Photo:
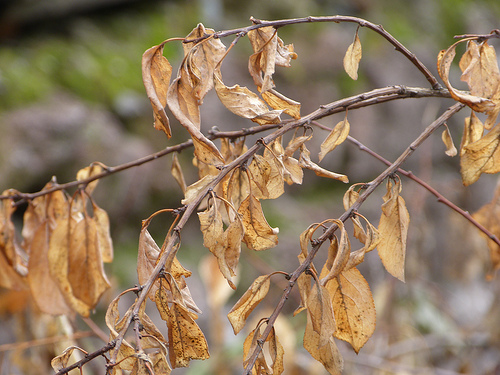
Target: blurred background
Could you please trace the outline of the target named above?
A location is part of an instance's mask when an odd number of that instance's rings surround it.
[[[78,170],[97,160],[113,167],[187,140],[187,132],[173,119],[173,137],[169,140],[152,127],[152,112],[140,77],[142,52],[168,38],[186,36],[199,22],[218,31],[250,25],[249,18],[273,19],[340,14],[358,16],[381,25],[413,52],[437,76],[435,65],[438,52],[452,44],[454,34],[487,33],[500,26],[500,2],[496,0],[420,0],[412,1],[378,0],[301,1],[169,0],[1,0],[0,11],[0,191],[11,188],[24,192],[37,192],[55,175],[60,183],[73,181]],[[393,279],[384,270],[374,251],[360,268],[372,288],[377,310],[377,329],[358,356],[344,343],[338,342],[346,362],[344,374],[500,374],[500,287],[498,277],[485,281],[492,268],[486,242],[466,220],[443,205],[415,182],[403,178],[403,194],[411,216],[405,284]],[[309,224],[342,215],[342,197],[348,186],[338,182],[318,178],[307,171],[302,186],[286,186],[286,194],[274,201],[263,201],[264,211],[271,226],[280,228],[279,246],[263,253],[242,252],[238,292],[220,292],[210,267],[196,217],[186,227],[179,259],[194,274],[188,281],[194,299],[204,312],[198,320],[211,345],[212,359],[173,372],[183,374],[241,374],[243,333],[235,337],[224,315],[256,276],[276,270],[291,272],[297,267],[298,236]],[[424,77],[380,36],[365,28],[359,31],[363,52],[358,81],[351,81],[342,68],[342,58],[356,31],[355,24],[305,24],[280,28],[279,35],[286,44],[293,43],[298,56],[289,69],[279,68],[274,78],[278,91],[302,103],[302,114],[306,114],[327,103],[376,88],[394,85],[430,87]],[[109,213],[116,260],[105,268],[113,284],[92,318],[105,332],[104,315],[107,304],[121,291],[138,283],[135,269],[140,222],[158,209],[178,207],[183,196],[170,173],[171,155],[101,180],[95,193],[96,202]],[[0,290],[0,374],[48,374],[50,359],[64,348],[64,344],[33,345],[61,330],[52,326],[70,324],[75,332],[89,329],[79,318],[67,323],[35,313],[30,306],[29,297]],[[392,162],[436,118],[453,102],[449,99],[406,99],[349,112],[351,135]],[[469,189],[462,186],[459,171],[459,159],[447,157],[438,131],[403,165],[470,213],[492,200],[498,177],[485,175]],[[301,348],[305,313],[291,318],[299,297],[294,293],[277,325],[277,333],[285,348],[285,374],[325,374],[325,370]],[[326,157],[321,166],[349,176],[351,183],[371,181],[386,167],[347,142]],[[213,92],[209,93],[202,108],[202,129],[234,130],[252,126],[222,108]],[[250,44],[243,38],[222,65],[226,85],[253,86],[247,67]],[[276,276],[270,294],[251,316],[262,317],[272,311],[286,282]],[[359,211],[377,226],[384,190],[382,186]],[[190,149],[179,156],[188,185],[196,181],[197,172],[192,165]],[[458,148],[467,110],[462,110],[448,124]],[[171,222],[162,216],[151,224],[150,231],[160,245]],[[182,58],[181,44],[168,43],[164,53],[176,70]],[[98,338],[85,338],[76,343],[90,352],[104,345]],[[311,148],[314,162],[325,132],[316,129]],[[84,373],[104,373],[103,359],[84,366]],[[332,127],[344,117],[344,113],[324,119],[323,124]],[[20,228],[23,210],[21,206],[15,216]],[[223,301],[216,307],[207,296]],[[231,37],[221,40],[228,47]],[[320,253],[317,264],[326,256]]]

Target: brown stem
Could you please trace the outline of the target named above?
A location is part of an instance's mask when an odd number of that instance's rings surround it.
[[[115,347],[115,341],[112,341],[107,344],[101,348],[87,355],[81,360],[74,363],[73,364],[58,371],[55,375],[61,375],[66,374],[70,371],[77,368],[80,368],[87,363],[91,361],[95,358],[99,356],[103,355],[110,350]]]

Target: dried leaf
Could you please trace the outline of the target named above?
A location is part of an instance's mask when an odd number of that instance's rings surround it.
[[[283,360],[284,352],[283,347],[279,341],[273,327],[265,341],[268,345],[268,351],[271,364],[267,364],[267,359],[263,352],[265,348],[262,349],[259,354],[252,370],[252,374],[259,375],[266,375],[270,374],[277,375],[283,373],[284,369]],[[246,368],[250,358],[257,347],[262,340],[261,339],[260,326],[250,332],[244,342],[243,349],[243,367]]]
[[[349,46],[344,57],[343,64],[346,72],[353,80],[357,80],[358,76],[358,71],[359,63],[361,59],[362,55],[362,51],[361,44],[358,34],[358,30],[357,28],[353,43]]]
[[[93,177],[103,172],[104,169],[102,164],[98,163],[94,163],[89,166],[81,169],[78,171],[76,177],[78,181],[84,180],[88,178]],[[95,180],[89,183],[85,186],[85,191],[88,195],[92,194],[97,185],[99,180]]]
[[[62,369],[66,367],[67,367],[70,358],[72,354],[75,349],[80,350],[82,349],[76,346],[71,346],[67,348],[61,354],[55,357],[51,360],[51,366],[55,372],[57,372]]]
[[[471,216],[498,238],[500,238],[500,185],[497,185],[493,199],[482,207]],[[480,232],[482,236],[486,238],[488,247],[490,251],[490,257],[493,269],[489,274],[490,279],[494,277],[496,271],[500,269],[500,247],[495,242],[491,240],[482,232]]]
[[[281,110],[274,110],[270,111],[265,102],[260,99],[255,93],[251,92],[248,88],[237,85],[230,87],[226,86],[223,82],[219,71],[214,75],[215,89],[220,100],[225,107],[232,112],[240,117],[247,118],[261,125],[268,124],[274,124],[282,122],[280,116],[283,111]]]
[[[325,266],[320,275],[320,284],[325,285],[327,281],[331,280],[333,278],[337,277],[347,264],[351,250],[350,242],[342,220],[332,220],[339,228],[341,232],[340,241],[332,240],[328,252],[328,260],[325,264]]]
[[[484,136],[480,139],[472,143],[467,144],[462,150],[463,153],[461,157],[461,172],[463,184],[467,186],[477,181],[482,173],[494,174],[500,171],[500,122]]]
[[[267,188],[269,184],[271,176],[272,168],[269,162],[262,156],[256,154],[247,169],[251,177],[250,181],[252,188],[252,192],[257,199],[270,199],[271,193]]]
[[[180,187],[183,193],[185,193],[187,188],[187,187],[182,170],[181,166],[178,160],[177,153],[173,153],[173,157],[171,169],[171,173],[174,178]]]
[[[169,62],[163,55],[163,49],[166,41],[159,45],[152,47],[144,52],[142,59],[142,76],[147,95],[152,105],[155,119],[154,126],[157,130],[163,130],[169,139],[171,136],[171,129],[169,124],[169,120],[165,112],[165,108],[167,99],[167,94],[172,72],[172,68]]]
[[[320,362],[331,375],[341,375],[343,367],[343,360],[334,340],[333,336],[335,332],[335,321],[329,293],[325,287],[314,284],[308,298],[307,305],[307,322],[303,342],[304,348],[311,354],[313,358]]]
[[[446,50],[442,50],[438,56],[438,72],[454,99],[467,105],[475,111],[487,113],[488,117],[485,123],[485,129],[491,129],[492,128],[500,111],[500,76],[495,52],[493,48],[487,45],[487,41],[480,43],[479,50],[474,45],[475,41],[470,41],[465,56],[461,61],[460,66],[463,71],[462,79],[468,83],[471,90],[470,93],[455,89],[449,81],[449,74],[452,62],[456,54],[455,49],[458,44],[468,40],[466,38],[455,43]]]
[[[355,267],[343,272],[337,277],[329,280],[325,287],[327,288],[332,299],[332,304],[334,312],[336,325],[336,330],[334,334],[336,338],[349,342],[355,351],[358,352],[372,335],[375,329],[376,319],[374,300],[367,282]]]
[[[113,253],[114,255],[112,240],[110,233],[110,223],[109,218],[107,212],[98,206],[93,202],[93,217],[96,225],[98,245],[99,250],[101,254],[101,258],[104,263],[111,263],[113,260]]]
[[[268,199],[276,199],[284,193],[284,168],[281,162],[266,148],[263,155],[263,160],[267,161],[270,167],[270,171],[268,181],[266,187],[269,194]]]
[[[264,275],[258,277],[236,303],[228,314],[228,318],[233,328],[234,333],[238,334],[244,326],[249,315],[268,293],[270,285],[270,275]]]
[[[193,202],[204,189],[214,180],[216,176],[210,175],[206,175],[191,185],[187,187],[185,194],[185,198],[180,202],[184,205],[188,205]]]
[[[319,154],[319,161],[321,162],[324,157],[325,156],[339,145],[344,142],[348,135],[349,135],[350,125],[347,119],[347,112],[345,118],[336,125],[321,145],[321,150]]]
[[[381,238],[378,247],[378,253],[386,270],[392,275],[404,282],[404,268],[406,249],[408,225],[410,220],[404,199],[400,196],[401,186],[399,178],[395,184],[389,179],[387,185],[387,192],[383,199],[382,212],[378,228]]]
[[[348,183],[349,181],[347,176],[345,175],[329,171],[319,166],[310,160],[310,153],[306,146],[302,144],[301,148],[301,152],[299,161],[299,165],[304,168],[314,171],[317,176],[329,178],[341,181],[341,182]]]
[[[465,148],[468,144],[473,143],[479,140],[483,136],[484,130],[484,126],[479,118],[475,115],[474,111],[471,111],[471,116],[466,118],[465,117],[465,122],[463,135],[460,147],[460,157],[465,153]]]
[[[448,126],[445,126],[445,129],[442,134],[442,140],[446,147],[446,152],[445,150],[446,155],[450,156],[452,157],[457,155],[457,150],[453,142]]]
[[[289,98],[280,93],[273,89],[271,89],[261,93],[262,97],[267,104],[273,109],[282,111],[287,114],[296,119],[301,119],[300,111],[301,105],[300,103]]]
[[[166,318],[168,330],[168,341],[170,362],[173,368],[189,366],[190,359],[209,359],[209,355],[207,342],[203,333],[192,317],[188,310],[183,306],[175,301],[169,306],[168,301],[161,297],[160,288],[156,293],[156,300],[157,306],[163,318]]]
[[[251,249],[259,251],[271,248],[277,245],[278,241],[278,228],[274,228],[270,227],[263,213],[260,202],[251,193],[241,204],[237,212],[240,214],[244,229],[244,236],[243,240],[247,246]]]

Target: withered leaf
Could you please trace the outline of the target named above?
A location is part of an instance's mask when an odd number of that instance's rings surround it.
[[[75,349],[78,350],[82,350],[82,349],[76,346],[71,346],[67,348],[61,354],[55,357],[51,360],[51,366],[55,372],[57,372],[62,369],[66,367],[72,354]]]
[[[252,192],[257,199],[267,199],[272,196],[267,187],[268,187],[269,182],[272,170],[272,168],[268,161],[261,155],[256,154],[247,169],[251,177]]]
[[[185,197],[181,202],[183,205],[187,205],[193,202],[202,191],[214,180],[216,176],[211,175],[207,175],[186,188]]]
[[[461,172],[463,184],[467,186],[477,181],[482,173],[494,174],[500,171],[500,122],[484,136],[480,139],[472,143],[468,144],[462,148],[461,163]]]
[[[92,163],[90,166],[80,169],[77,173],[76,177],[78,181],[84,180],[99,174],[104,171],[104,167],[102,164],[98,163]],[[85,191],[88,195],[92,194],[97,185],[99,180],[95,180],[91,182],[85,187]]]
[[[386,270],[392,275],[404,282],[404,268],[408,228],[410,219],[404,200],[400,195],[401,187],[401,183],[399,179],[394,184],[391,179],[387,181],[387,194],[383,197],[384,201],[381,207],[382,211],[378,228],[381,238],[378,244],[378,253]]]
[[[269,193],[268,199],[276,199],[284,193],[284,168],[282,163],[267,149],[264,149],[263,160],[267,161],[269,166],[271,168],[267,185],[267,189]]]
[[[351,245],[344,225],[341,220],[332,220],[339,228],[341,232],[340,240],[331,241],[328,252],[328,259],[320,275],[320,284],[325,285],[327,281],[338,276],[345,267],[349,259],[349,256],[351,252]]]
[[[336,325],[335,337],[341,339],[350,343],[357,354],[363,346],[372,335],[375,329],[376,317],[374,301],[368,284],[359,271],[355,267],[343,272],[337,277],[330,280],[325,286],[328,290],[332,299],[332,304],[334,312]]]
[[[498,238],[500,238],[500,186],[497,186],[493,199],[482,207],[471,216]],[[500,247],[495,242],[491,240],[482,232],[479,232],[486,238],[488,247],[490,251],[490,257],[493,270],[488,274],[489,278],[492,278],[497,270],[500,269]]]
[[[453,142],[448,126],[445,126],[445,129],[442,134],[442,140],[446,147],[446,152],[445,150],[446,155],[450,156],[452,157],[457,155],[457,150]]]
[[[300,103],[289,98],[280,93],[273,89],[271,89],[261,93],[262,97],[267,104],[272,108],[276,110],[280,110],[287,114],[296,119],[301,119],[300,111],[301,105]]]
[[[228,314],[228,318],[233,328],[234,333],[238,334],[244,326],[249,315],[268,293],[270,285],[270,275],[264,275],[258,277],[236,303]]]
[[[171,169],[171,173],[174,178],[178,184],[184,194],[186,191],[187,187],[182,170],[181,166],[178,160],[177,153],[174,153],[173,156]]]
[[[268,345],[268,352],[271,364],[269,365],[266,357],[263,353],[264,347],[259,354],[252,370],[252,374],[259,375],[265,375],[269,374],[278,375],[283,373],[284,369],[283,360],[284,352],[283,347],[279,341],[275,331],[274,326],[265,341]],[[243,367],[246,368],[249,360],[261,339],[260,326],[250,332],[250,333],[245,340],[243,346]]]
[[[313,358],[320,362],[331,375],[341,375],[343,367],[343,360],[334,340],[335,326],[334,316],[330,296],[326,288],[315,283],[309,295],[307,303],[307,322],[303,342],[304,348],[311,354]]]
[[[479,140],[483,136],[484,130],[484,126],[479,118],[475,115],[474,111],[471,111],[471,116],[466,118],[465,119],[464,130],[462,139],[460,147],[460,157],[465,153],[465,148],[468,144],[473,143]]]
[[[208,346],[204,334],[194,320],[190,312],[182,305],[174,301],[170,307],[166,299],[160,297],[160,288],[157,292],[156,302],[159,310],[162,315],[162,318],[166,319],[168,330],[168,341],[170,362],[173,368],[182,367],[188,367],[190,359],[205,359],[209,358]]]
[[[101,254],[101,258],[104,263],[111,263],[113,260],[113,253],[114,255],[112,240],[110,233],[110,224],[109,217],[106,211],[99,207],[93,201],[93,217],[96,225],[98,245],[99,250]]]
[[[187,58],[187,62],[190,72],[192,81],[197,83],[193,87],[194,96],[199,100],[201,104],[207,92],[213,88],[213,75],[215,68],[221,61],[225,54],[226,48],[219,38],[209,37],[200,42],[183,43],[184,53]],[[203,24],[199,23],[185,39],[188,40],[194,40],[203,37],[213,35],[215,31],[209,28],[205,28]]]
[[[244,236],[243,240],[247,246],[251,249],[259,251],[271,248],[277,245],[278,241],[278,228],[274,228],[270,227],[263,213],[259,200],[254,197],[251,193],[241,204],[237,212],[240,214],[244,229]]]
[[[361,44],[358,34],[358,30],[357,28],[355,35],[354,41],[348,48],[344,57],[343,62],[344,68],[346,72],[353,80],[357,80],[358,76],[358,71],[359,63],[361,59],[362,55],[362,51]]]
[[[167,99],[167,94],[172,72],[172,67],[168,61],[163,55],[163,50],[166,40],[159,45],[154,46],[145,51],[142,57],[142,76],[147,95],[150,100],[153,109],[155,121],[153,126],[158,130],[163,130],[169,139],[172,136],[168,118],[165,112],[165,108]]]
[[[347,119],[347,112],[345,118],[341,121],[334,127],[327,137],[322,143],[320,147],[319,159],[320,163],[324,157],[324,156],[333,150],[339,145],[344,142],[349,134],[350,129],[350,125]]]
[[[302,145],[300,154],[299,165],[304,168],[314,171],[317,176],[329,178],[341,181],[341,182],[348,183],[349,181],[347,176],[345,175],[332,172],[323,168],[311,161],[310,156],[310,152],[305,145]]]
[[[258,96],[247,88],[236,85],[229,87],[223,83],[220,72],[216,72],[214,75],[215,89],[220,100],[225,107],[232,112],[240,117],[247,118],[261,125],[268,124],[275,124],[281,122],[280,114],[284,111],[280,110],[269,110],[265,102],[261,100]]]
[[[467,105],[475,111],[479,112],[483,112],[488,115],[484,128],[489,129],[493,126],[500,111],[500,77],[495,53],[493,48],[488,46],[487,42],[482,42],[479,48],[479,56],[477,56],[478,50],[474,51],[473,42],[469,43],[468,50],[460,65],[463,71],[463,80],[469,83],[471,91],[470,93],[455,89],[449,81],[449,76],[451,65],[456,53],[455,50],[457,45],[468,39],[457,41],[446,50],[440,51],[437,64],[439,74],[454,99]],[[487,73],[488,78],[482,80]]]

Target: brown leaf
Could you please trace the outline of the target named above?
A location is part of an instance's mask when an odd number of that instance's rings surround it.
[[[268,182],[266,186],[269,193],[268,199],[276,199],[284,193],[284,167],[282,161],[277,158],[273,153],[273,152],[266,148],[263,154],[263,159],[267,161],[271,169],[269,176]]]
[[[300,111],[301,105],[300,103],[289,98],[280,93],[273,89],[271,89],[261,93],[262,97],[267,104],[273,109],[282,111],[287,114],[296,119],[301,119]]]
[[[378,228],[381,238],[378,244],[378,253],[386,270],[392,275],[404,282],[404,268],[408,227],[410,219],[404,200],[400,195],[401,185],[399,178],[395,184],[389,179],[387,185],[387,192],[383,199],[382,212]]]
[[[374,301],[368,284],[359,271],[355,267],[343,272],[338,277],[330,279],[325,286],[327,288],[332,299],[332,304],[334,312],[336,325],[336,330],[334,334],[336,338],[349,342],[355,351],[358,352],[372,335],[375,329],[376,317]]]
[[[256,154],[247,169],[251,177],[250,181],[252,188],[251,187],[252,192],[257,199],[270,199],[272,192],[269,192],[268,188],[267,188],[270,182],[272,168],[269,162],[262,156]]]
[[[254,80],[255,85],[260,88],[260,92],[266,92],[274,87],[274,83],[271,76],[274,74],[276,65],[287,67],[290,66],[290,60],[298,57],[293,50],[293,45],[284,45],[283,41],[277,36],[277,31],[274,27],[270,26],[252,30],[247,34],[255,54],[250,56],[249,65],[249,70]]]
[[[167,99],[167,94],[172,72],[172,67],[168,61],[163,55],[163,50],[166,40],[164,42],[145,51],[142,57],[142,76],[147,95],[152,105],[155,119],[154,126],[157,130],[163,130],[169,139],[172,136],[168,118],[165,112],[165,108]]]
[[[358,76],[358,71],[359,63],[361,59],[362,55],[362,51],[361,44],[358,34],[358,30],[357,28],[353,43],[349,46],[344,57],[343,64],[346,72],[353,80],[357,80]]]
[[[180,187],[183,193],[185,193],[187,188],[187,187],[182,170],[181,166],[178,160],[177,153],[173,153],[173,157],[171,169],[171,173],[174,178]]]
[[[319,166],[310,160],[310,153],[306,146],[302,144],[301,148],[301,152],[299,161],[299,165],[304,168],[314,171],[317,176],[329,178],[341,181],[341,182],[348,183],[349,181],[347,176],[345,175],[329,171]]]
[[[467,186],[477,181],[482,173],[494,174],[500,171],[500,122],[484,136],[480,139],[463,147],[461,159],[461,172],[463,184]]]
[[[455,89],[449,81],[449,76],[451,65],[456,53],[455,49],[458,44],[468,40],[468,38],[455,43],[446,50],[442,50],[438,56],[438,72],[454,99],[467,105],[475,111],[479,112],[483,112],[488,115],[485,125],[486,130],[492,128],[500,111],[500,76],[495,52],[493,48],[487,45],[487,41],[482,42],[479,47],[474,45],[477,42],[469,40],[468,48],[460,63],[460,66],[463,72],[462,79],[468,83],[471,90],[470,93]]]
[[[16,209],[11,200],[7,199],[0,202],[0,287],[17,290],[21,290],[26,288],[24,277],[27,273],[26,255],[17,240],[14,225],[11,218]],[[1,195],[10,195],[9,191],[4,191]]]
[[[228,318],[233,328],[234,333],[238,334],[244,326],[249,315],[268,293],[270,285],[270,275],[264,275],[258,277],[236,303],[228,314]]]
[[[180,202],[184,205],[188,205],[193,202],[204,189],[214,180],[216,176],[210,175],[206,175],[191,185],[187,187],[185,194],[185,198]]]
[[[445,129],[442,134],[442,140],[446,147],[446,152],[445,150],[446,155],[450,156],[452,157],[457,155],[457,150],[453,142],[448,126],[445,123]]]
[[[349,259],[349,256],[351,252],[351,248],[349,239],[343,223],[341,220],[332,220],[339,228],[341,232],[340,241],[332,240],[328,252],[328,259],[320,275],[320,284],[325,285],[327,281],[338,276],[345,267]]]
[[[168,301],[161,297],[160,288],[157,292],[156,301],[159,310],[162,315],[162,318],[166,318],[168,330],[168,341],[170,362],[173,368],[189,366],[190,359],[209,359],[208,345],[202,331],[193,319],[190,312],[183,306],[175,301],[169,306]]]
[[[500,238],[500,186],[497,185],[493,199],[482,207],[471,216],[498,238]],[[500,269],[500,247],[495,242],[491,240],[482,232],[480,232],[482,236],[486,238],[488,247],[490,251],[490,257],[493,270],[489,273],[489,277],[492,278],[496,271]]]
[[[184,53],[187,58],[186,62],[189,68],[191,79],[195,84],[193,90],[194,96],[202,103],[207,92],[213,88],[213,75],[216,67],[225,56],[226,48],[220,38],[207,38],[200,42],[183,43]],[[203,24],[199,23],[185,39],[192,40],[202,37],[213,35],[215,31],[209,28],[205,28]]]
[[[243,240],[247,246],[251,249],[259,251],[271,248],[277,245],[278,241],[278,228],[274,228],[270,227],[263,213],[260,202],[251,193],[241,204],[237,212],[240,214],[244,229],[244,236]]]
[[[484,127],[481,121],[475,114],[474,111],[471,111],[471,116],[466,118],[465,117],[465,122],[463,135],[460,147],[460,157],[465,153],[465,148],[468,144],[473,143],[479,140],[483,135],[484,131]]]
[[[268,124],[274,124],[282,122],[280,116],[283,111],[281,110],[269,110],[265,102],[260,99],[255,93],[251,92],[248,88],[237,85],[230,87],[226,86],[223,82],[220,72],[216,72],[214,76],[215,85],[215,89],[220,100],[225,107],[232,112],[240,117],[247,118],[261,125]]]
[[[72,354],[75,349],[79,350],[83,350],[82,349],[76,346],[71,346],[67,348],[61,354],[55,357],[51,360],[51,366],[55,372],[57,372],[62,369],[66,367],[67,367],[70,358]]]
[[[89,166],[81,169],[80,169],[77,173],[76,177],[78,181],[84,180],[88,178],[92,177],[101,173],[104,171],[103,165],[99,163],[94,163]],[[99,180],[95,180],[89,183],[88,183],[86,187],[85,186],[85,191],[88,195],[92,194],[97,185]]]
[[[313,358],[320,362],[331,375],[340,375],[343,368],[343,359],[335,343],[333,336],[335,332],[335,321],[329,293],[325,287],[314,284],[308,298],[307,305],[307,322],[303,342],[304,348],[311,354]]]
[[[339,145],[344,142],[348,135],[349,135],[350,125],[347,119],[347,112],[344,120],[340,121],[333,129],[321,145],[321,150],[319,154],[319,161],[321,162],[324,157],[325,156]]]
[[[270,374],[277,375],[282,374],[284,370],[283,361],[284,352],[283,347],[279,341],[275,332],[274,326],[265,341],[268,345],[268,356],[266,357],[263,352],[265,348],[262,348],[252,369],[252,374],[261,375],[266,375]],[[244,342],[243,349],[243,367],[246,368],[250,358],[257,347],[262,340],[261,339],[260,326],[250,332]],[[266,362],[268,357],[270,360],[270,365]]]
[[[113,260],[113,248],[112,239],[110,233],[110,225],[109,218],[107,212],[98,206],[93,202],[93,217],[96,225],[98,245],[99,250],[101,254],[102,261],[105,263],[111,263]]]

